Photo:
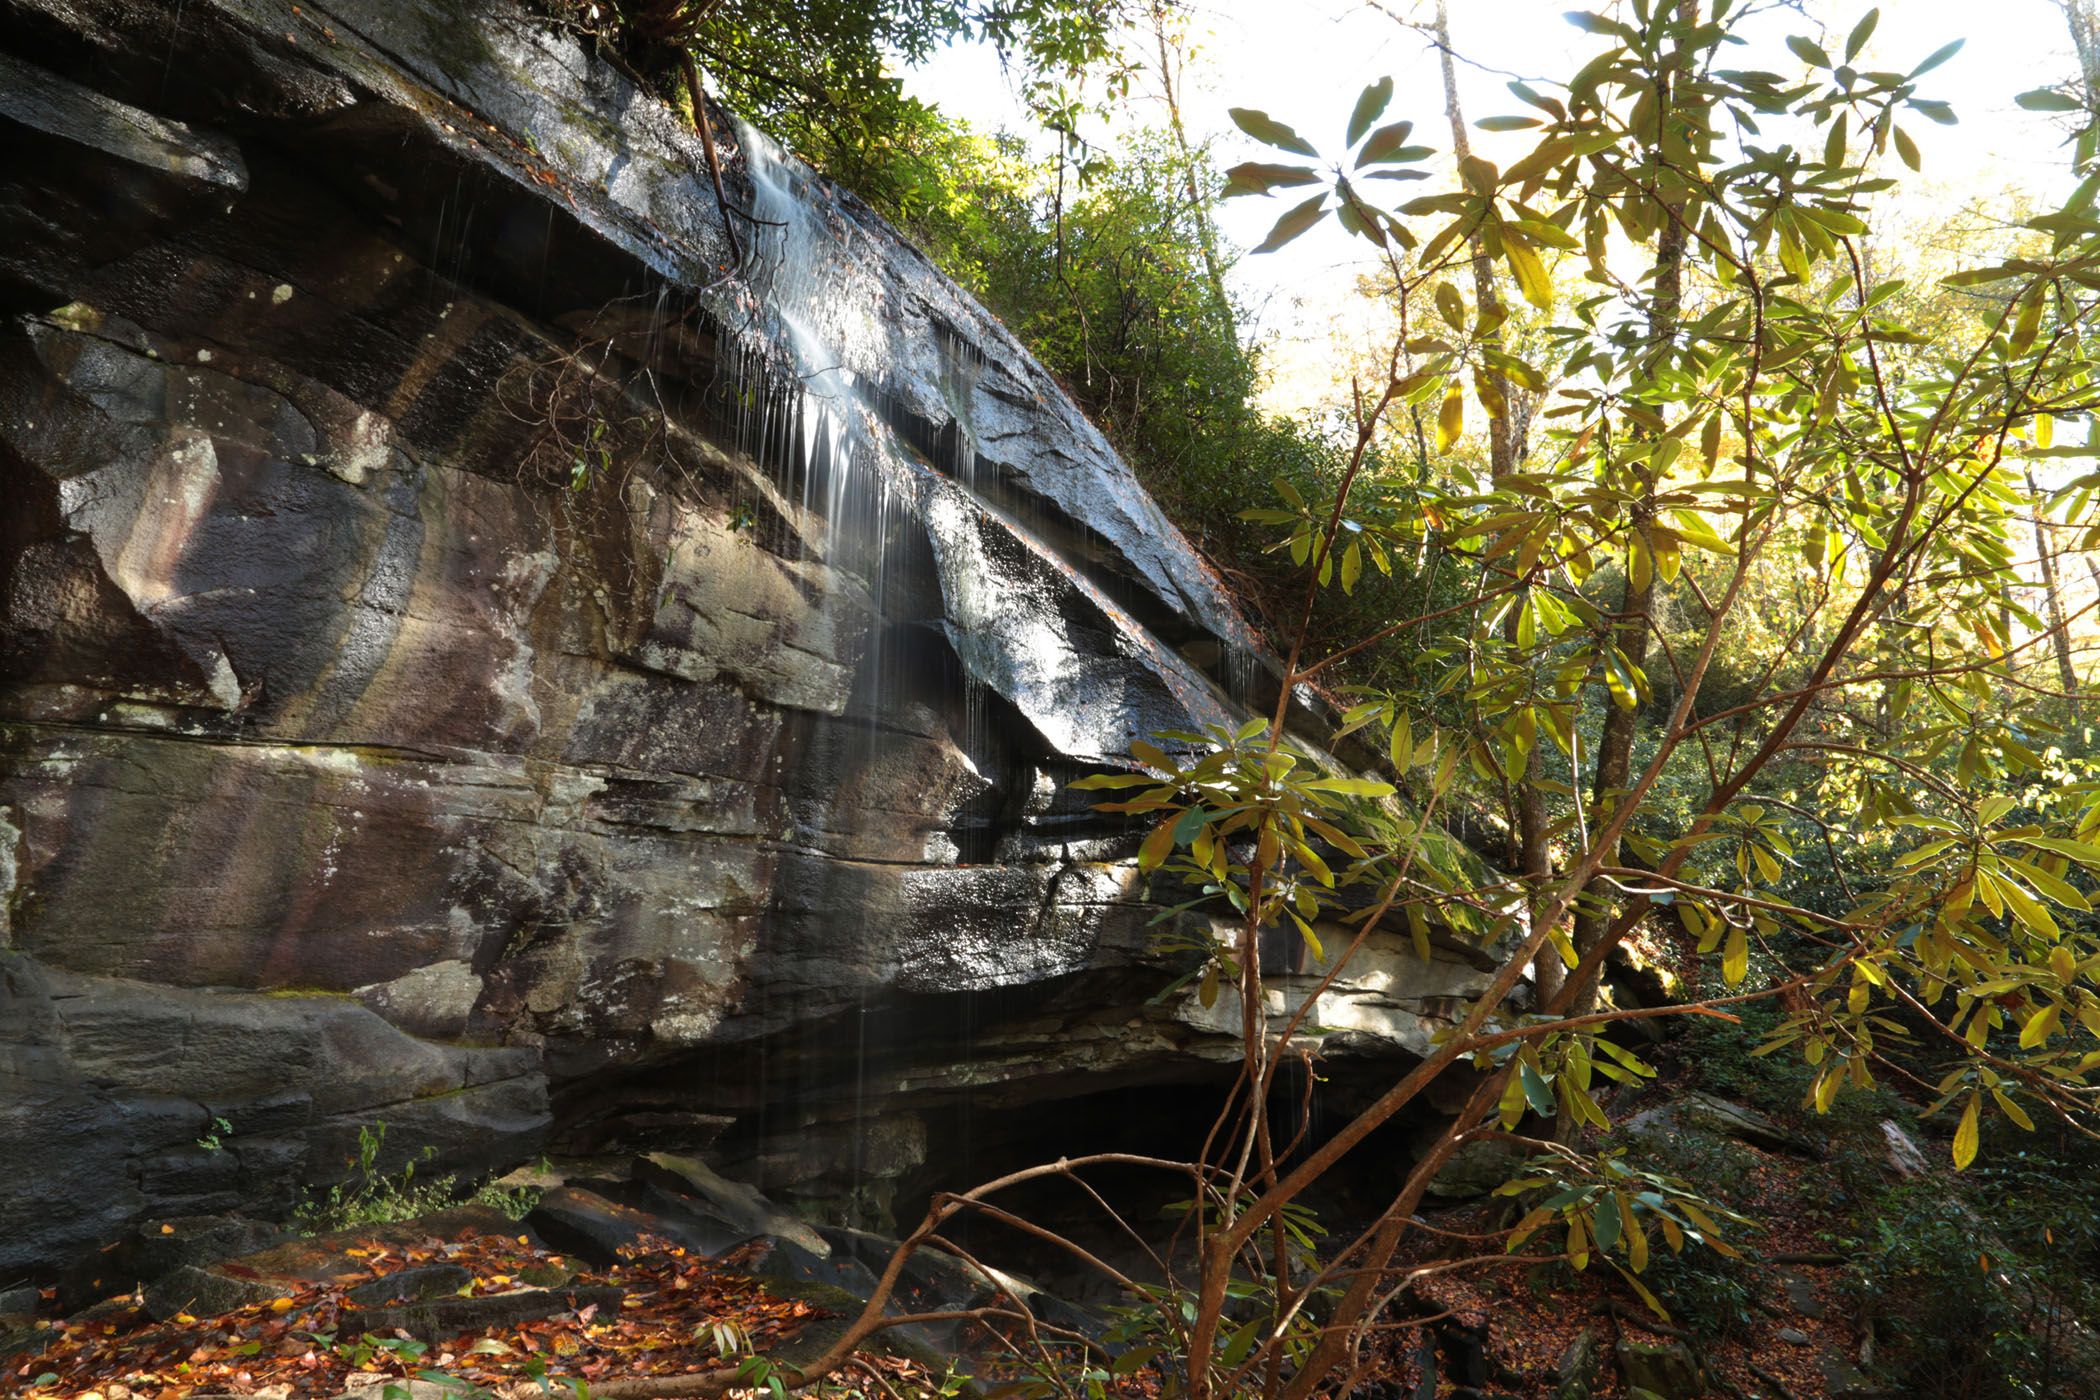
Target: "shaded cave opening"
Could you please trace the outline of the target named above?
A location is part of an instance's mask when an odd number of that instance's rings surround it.
[[[1191,1034],[1156,1055],[1034,1074],[1004,1049],[1094,1004],[1136,1026],[1129,1004],[1109,1009],[1102,977],[1084,974],[1043,985],[924,995],[900,994],[740,1046],[718,1047],[626,1077],[625,1083],[572,1085],[564,1149],[589,1153],[669,1151],[693,1154],[813,1223],[898,1237],[916,1227],[935,1198],[1034,1167],[1101,1154],[1185,1162],[1199,1151],[1239,1075],[1227,1044]],[[1011,1187],[994,1198],[1002,1210],[1064,1238],[1142,1283],[1160,1281],[1159,1258],[1173,1245],[1175,1267],[1187,1266],[1192,1232],[1180,1230],[1193,1194],[1188,1176],[1135,1162],[1086,1166],[1084,1187],[1056,1174]],[[1292,1146],[1285,1166],[1324,1144],[1412,1065],[1393,1056],[1338,1054],[1322,1060],[1285,1059],[1267,1107],[1275,1141]],[[1441,1100],[1409,1110],[1380,1126],[1303,1198],[1331,1246],[1349,1239],[1384,1210],[1452,1106]],[[965,1213],[941,1232],[980,1262],[1036,1282],[1069,1302],[1104,1307],[1127,1302],[1114,1282],[1053,1242],[986,1214]]]

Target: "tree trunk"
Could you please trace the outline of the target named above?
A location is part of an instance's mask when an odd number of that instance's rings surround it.
[[[2078,683],[2062,594],[2048,527],[2038,505],[2033,527],[2044,590],[2044,600],[2061,687],[2068,700],[2074,719],[2079,709]],[[2025,474],[2031,497],[2039,504],[2040,494],[2030,468]]]
[[[2064,15],[2080,64],[2080,75],[2087,111],[2100,111],[2100,15],[2096,15],[2094,0],[2056,0]]]
[[[1169,126],[1179,160],[1184,187],[1206,271],[1206,276],[1222,332],[1237,338],[1236,320],[1223,275],[1223,265],[1208,202],[1196,181],[1197,159],[1187,133],[1178,98],[1176,65],[1173,60],[1173,44],[1169,37],[1166,0],[1154,0],[1150,14],[1156,44],[1161,86],[1169,118]]]
[[[1607,829],[1610,811],[1629,780],[1633,749],[1640,722],[1640,707],[1623,707],[1609,698],[1597,748],[1588,819],[1591,829]],[[1631,514],[1648,566],[1638,570],[1629,565],[1610,635],[1633,669],[1645,668],[1652,630],[1651,613],[1657,572],[1647,535],[1652,509],[1643,501]],[[1664,357],[1679,325],[1686,232],[1682,222],[1666,221],[1657,235],[1647,327],[1651,359]],[[1615,914],[1614,902],[1594,886],[1578,896],[1573,922],[1573,941],[1579,956],[1586,956],[1607,933]],[[1668,77],[1689,74],[1692,51],[1679,43],[1657,101],[1657,149],[1661,148],[1663,127],[1670,119],[1673,92]],[[1597,983],[1579,989],[1569,1014],[1586,1014],[1596,1007]],[[1679,19],[1688,29],[1696,20],[1696,0],[1677,0]],[[1613,842],[1603,863],[1618,863],[1617,842]],[[1646,479],[1644,494],[1652,494],[1656,482]]]
[[[1528,771],[1511,786],[1511,802],[1518,871],[1534,895],[1551,875],[1547,814],[1542,790],[1529,780]],[[1459,96],[1445,0],[1437,0],[1432,34],[1439,53],[1447,119],[1450,127],[1454,157],[1462,163],[1472,156]],[[1491,319],[1504,308],[1492,263],[1482,238],[1471,239],[1471,264],[1478,313]],[[1516,438],[1506,411],[1489,417],[1490,467],[1497,478],[1512,472],[1517,464]],[[1542,1005],[1559,991],[1564,970],[1557,960],[1541,957],[1535,971],[1535,989]],[[1489,376],[1496,400],[1506,406],[1510,400],[1509,381],[1497,372]],[[1519,614],[1512,609],[1504,632],[1514,646]]]

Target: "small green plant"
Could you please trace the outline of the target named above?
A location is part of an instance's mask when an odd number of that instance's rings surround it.
[[[696,1326],[693,1333],[696,1340],[706,1340],[718,1355],[726,1359],[751,1350],[749,1333],[733,1319],[711,1319]]]
[[[350,1161],[353,1173],[349,1180],[331,1185],[323,1196],[309,1195],[294,1211],[294,1224],[310,1234],[365,1225],[404,1220],[451,1205],[458,1195],[455,1176],[448,1174],[416,1182],[416,1163],[434,1158],[436,1150],[428,1145],[397,1173],[382,1172],[378,1165],[388,1130],[385,1122],[359,1128],[358,1151]]]
[[[357,1154],[350,1159],[351,1179],[331,1185],[324,1194],[311,1193],[294,1209],[294,1225],[304,1232],[314,1234],[372,1224],[407,1220],[452,1206],[466,1194],[453,1173],[417,1178],[418,1163],[428,1163],[436,1154],[436,1148],[427,1145],[396,1173],[381,1171],[379,1163],[389,1129],[384,1121],[360,1128]],[[542,1190],[531,1186],[504,1188],[492,1181],[475,1188],[470,1197],[472,1203],[496,1209],[516,1221],[537,1206]],[[220,1131],[229,1131],[221,1120]]]
[[[788,1400],[788,1392],[782,1369],[779,1365],[761,1356],[754,1355],[745,1359],[737,1368],[737,1379],[742,1386],[751,1390],[769,1392],[775,1400]]]
[[[1662,1304],[1675,1324],[1709,1340],[1725,1341],[1747,1332],[1758,1321],[1758,1304],[1765,1286],[1759,1266],[1740,1256],[1728,1256],[1709,1250],[1657,1255],[1644,1277],[1649,1291]]]
[[[586,488],[594,475],[611,475],[614,464],[611,448],[606,439],[606,425],[603,420],[594,418],[589,425],[586,442],[577,449],[571,462],[569,486],[572,491],[580,492]]]
[[[1884,1191],[1863,1218],[1864,1237],[1840,1242],[1853,1260],[1852,1283],[1880,1333],[1882,1365],[1907,1394],[1956,1400],[2034,1400],[2091,1394],[2082,1379],[2095,1374],[2090,1320],[2100,1312],[2100,1286],[2093,1275],[2100,1239],[2088,1202],[2093,1188],[2091,1167],[2021,1152],[1996,1158],[1957,1194],[1929,1178],[1906,1182]]]
[[[1537,1233],[1557,1225],[1569,1264],[1580,1273],[1595,1257],[1610,1266],[1656,1314],[1669,1321],[1671,1312],[1642,1279],[1651,1262],[1651,1233],[1657,1234],[1671,1256],[1683,1256],[1688,1241],[1705,1247],[1693,1254],[1711,1253],[1733,1261],[1740,1253],[1722,1237],[1725,1227],[1749,1227],[1753,1222],[1677,1177],[1631,1165],[1623,1148],[1607,1148],[1593,1159],[1556,1145],[1555,1151],[1532,1158],[1523,1175],[1496,1188],[1495,1195],[1520,1197],[1531,1205],[1509,1237],[1507,1248],[1513,1252]]]
[[[473,1203],[497,1210],[513,1220],[521,1220],[535,1208],[544,1193],[542,1188],[527,1186],[504,1188],[492,1181],[479,1188],[471,1198]]]
[[[211,1121],[211,1126],[208,1132],[196,1140],[196,1145],[207,1151],[216,1152],[224,1150],[224,1139],[232,1135],[233,1127],[225,1117],[215,1116]]]

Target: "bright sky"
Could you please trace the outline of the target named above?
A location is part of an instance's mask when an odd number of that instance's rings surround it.
[[[1221,166],[1249,159],[1279,159],[1236,131],[1228,107],[1255,106],[1290,124],[1323,152],[1336,147],[1358,92],[1370,81],[1391,74],[1398,90],[1383,120],[1413,119],[1417,141],[1445,150],[1449,144],[1436,57],[1420,33],[1400,26],[1386,11],[1428,19],[1432,0],[1384,0],[1380,9],[1359,0],[1189,0],[1195,54],[1185,78],[1184,115],[1194,140],[1212,139]],[[1924,170],[1904,211],[1906,221],[1929,226],[1935,211],[2011,189],[2046,190],[2063,184],[2068,163],[2060,122],[2015,107],[2015,93],[2070,78],[2076,66],[2062,14],[2050,0],[1880,0],[1881,21],[1859,65],[1906,72],[1949,40],[1965,39],[1963,51],[1923,80],[1923,95],[1951,101],[1961,124],[1944,128],[1919,117],[1902,122],[1924,152]],[[1358,313],[1351,290],[1371,261],[1369,245],[1340,233],[1332,219],[1278,254],[1244,258],[1233,276],[1258,313],[1256,330],[1276,346],[1272,363],[1288,381],[1292,360],[1331,354],[1332,335]],[[1574,29],[1561,17],[1576,0],[1448,0],[1454,48],[1475,63],[1534,80],[1569,75],[1604,42]],[[906,79],[908,90],[979,126],[1026,128],[992,51],[958,45]],[[1836,48],[1869,6],[1861,0],[1801,0],[1808,17],[1783,11],[1761,15],[1744,30],[1759,65],[1790,73],[1803,68],[1780,45],[1788,32],[1829,39]],[[1222,231],[1242,247],[1253,245],[1303,190],[1229,202],[1219,214]],[[1467,120],[1528,110],[1506,89],[1507,76],[1461,63],[1460,86]],[[1473,132],[1476,150],[1505,164],[1530,149],[1536,137]],[[1611,0],[1584,0],[1583,8],[1611,9]]]

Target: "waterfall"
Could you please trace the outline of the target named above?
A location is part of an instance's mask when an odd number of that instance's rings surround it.
[[[735,128],[751,188],[744,277],[750,296],[742,307],[753,343],[742,357],[746,384],[763,411],[778,415],[780,450],[761,459],[785,497],[797,502],[805,538],[820,538],[821,561],[833,571],[821,603],[834,638],[865,625],[852,692],[864,712],[858,752],[845,771],[868,772],[881,754],[893,621],[885,615],[891,534],[912,497],[911,470],[871,397],[866,367],[877,341],[865,300],[841,293],[846,279],[836,254],[838,234],[823,221],[806,169],[783,155],[770,139],[740,121]],[[851,1132],[845,1217],[850,1225],[876,1225],[865,1200],[870,1132],[870,1065],[887,1049],[863,979],[841,1032],[850,1039],[851,1087],[824,1082],[807,1055],[787,1103],[761,1107],[760,1139],[837,1116],[842,1091]],[[799,844],[852,843],[857,812],[850,793],[827,793],[811,829],[793,834]],[[836,931],[843,957],[866,957],[874,942],[865,903],[859,903]],[[861,581],[871,608],[865,622],[848,614],[851,601],[838,583],[846,575]],[[788,1122],[765,1122],[774,1111],[786,1113]]]
[[[809,170],[748,124],[736,124],[752,195],[746,230],[746,290],[739,306],[762,361],[769,358],[793,380],[774,411],[793,418],[796,450],[768,460],[811,519],[823,521],[826,561],[865,580],[879,604],[891,537],[907,514],[923,524],[935,548],[948,610],[948,637],[971,681],[1015,704],[1060,750],[1114,761],[1146,730],[1131,725],[1120,687],[1081,673],[1063,618],[1042,599],[1018,596],[985,560],[987,543],[1025,545],[1046,581],[1035,592],[1076,590],[1103,613],[1150,690],[1164,685],[1180,714],[1161,714],[1156,728],[1229,721],[1243,709],[1257,681],[1257,645],[1241,625],[1219,628],[1225,662],[1208,675],[1165,644],[1109,590],[1094,569],[1089,521],[1115,507],[1112,496],[1057,503],[1076,519],[1052,526],[1040,488],[985,473],[974,419],[986,352],[933,315],[924,318],[939,351],[939,407],[947,415],[932,441],[916,447],[901,440],[887,413],[884,384],[898,324],[910,311],[865,282],[867,260],[851,242],[869,235]],[[880,647],[864,662],[880,680],[884,659]],[[1090,713],[1090,694],[1100,698],[1102,713]]]

